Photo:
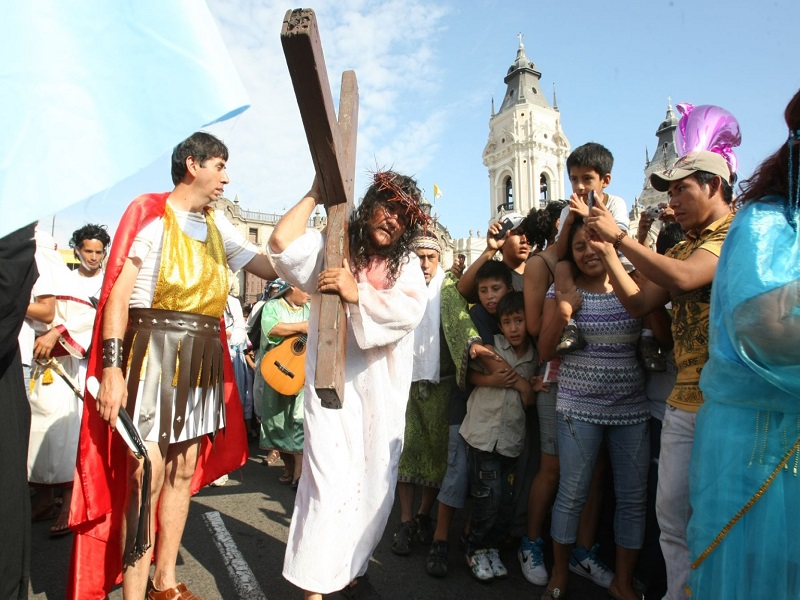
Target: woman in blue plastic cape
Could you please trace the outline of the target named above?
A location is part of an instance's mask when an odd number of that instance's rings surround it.
[[[692,599],[800,598],[800,237],[798,230],[800,203],[800,91],[788,104],[785,115],[789,130],[789,141],[761,164],[752,177],[742,184],[741,208],[737,213],[721,253],[713,285],[710,322],[710,358],[703,371],[700,385],[706,402],[698,413],[690,476],[692,516],[687,530],[693,564],[689,585]]]

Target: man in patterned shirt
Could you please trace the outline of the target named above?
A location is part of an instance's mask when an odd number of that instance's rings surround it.
[[[677,382],[668,400],[667,412],[663,422],[656,511],[661,532],[661,544],[667,568],[668,591],[665,600],[686,599],[685,585],[691,567],[685,531],[690,517],[689,497],[689,466],[694,436],[696,414],[703,401],[699,385],[700,373],[708,357],[708,335],[711,286],[721,249],[733,217],[730,206],[733,197],[732,176],[727,162],[721,155],[708,151],[696,151],[678,159],[671,168],[651,175],[651,183],[656,190],[669,193],[669,206],[688,236],[663,256],[649,250],[621,231],[608,211],[602,207],[594,208],[587,222],[602,240],[612,244],[624,254],[647,281],[638,287],[619,264],[609,265],[609,274],[615,290],[626,309],[634,316],[643,316],[671,300],[673,309],[673,332],[675,358],[678,369]]]

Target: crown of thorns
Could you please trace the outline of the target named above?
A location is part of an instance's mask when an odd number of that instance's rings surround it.
[[[413,227],[419,225],[427,229],[427,227],[430,222],[430,218],[422,209],[418,200],[403,190],[396,180],[398,175],[390,171],[376,171],[373,175],[373,184],[378,192],[388,191],[391,195],[381,199],[390,202],[398,202],[405,207],[405,214],[409,221],[409,227]]]

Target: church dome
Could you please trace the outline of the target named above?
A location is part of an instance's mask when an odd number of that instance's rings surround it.
[[[507,75],[509,75],[516,70],[527,69],[537,71],[536,65],[528,58],[525,52],[524,45],[520,42],[515,62],[508,68]]]

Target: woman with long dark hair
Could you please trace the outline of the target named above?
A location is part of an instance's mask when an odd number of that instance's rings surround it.
[[[799,598],[800,592],[800,522],[796,516],[800,500],[800,302],[800,237],[797,230],[800,211],[800,90],[786,107],[785,118],[789,130],[787,142],[757,168],[753,176],[743,182],[738,211],[721,252],[712,290],[709,357],[700,382],[705,401],[698,414],[691,466],[690,497],[693,512],[687,533],[693,563],[689,583],[693,598]]]
[[[581,511],[587,498],[601,445],[605,443],[612,467],[616,505],[614,524],[616,543],[616,569],[609,586],[609,595],[618,600],[631,600],[638,597],[632,587],[633,571],[644,537],[646,490],[649,455],[648,409],[644,389],[644,374],[635,353],[641,332],[641,320],[630,315],[615,293],[607,271],[606,261],[618,259],[613,245],[597,240],[581,218],[577,218],[569,231],[569,258],[577,268],[576,291],[567,294],[548,289],[538,347],[542,361],[553,358],[563,330],[575,311],[574,294],[583,294],[580,311],[574,316],[587,342],[586,347],[562,357],[557,400],[560,477],[551,523],[554,561],[552,574],[543,598],[562,598],[566,595],[572,546],[576,542]]]

